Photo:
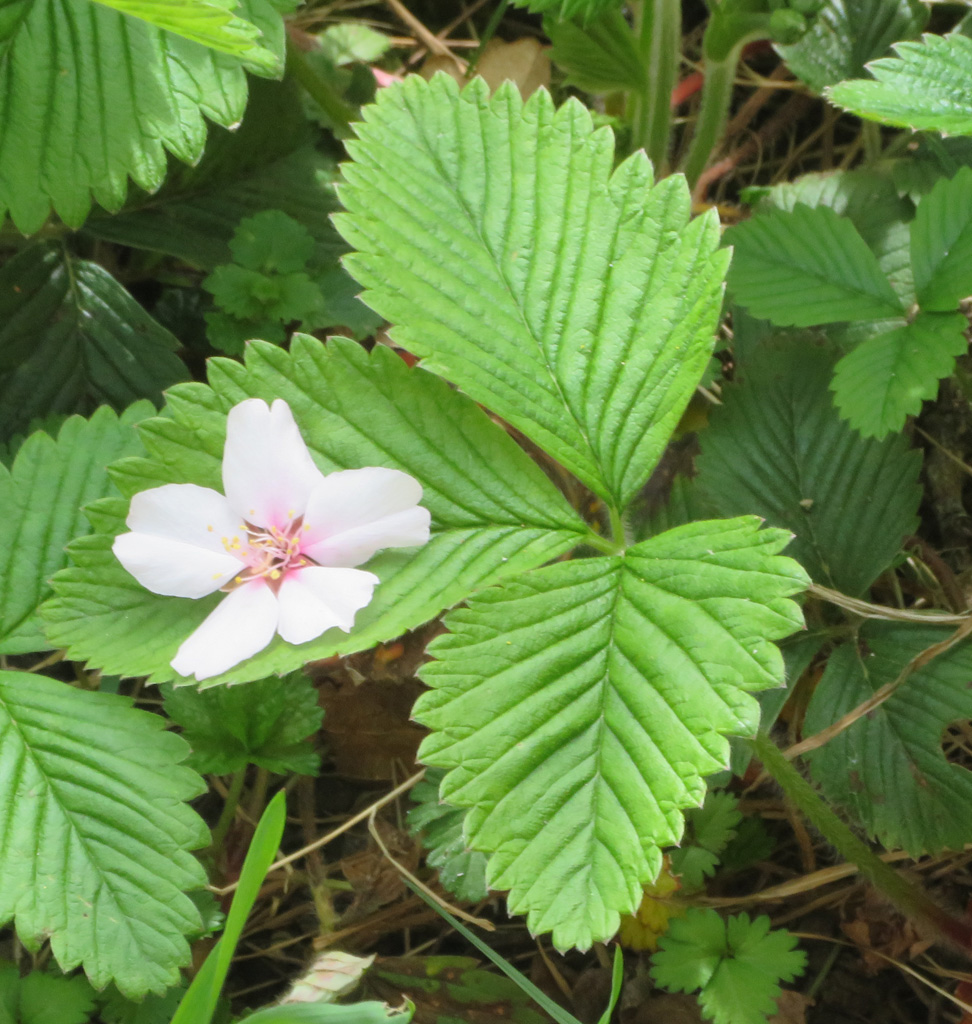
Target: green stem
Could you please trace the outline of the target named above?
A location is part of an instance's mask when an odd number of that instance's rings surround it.
[[[644,148],[656,171],[656,176],[660,177],[668,172],[671,123],[671,95],[676,82],[681,50],[681,0],[642,0],[638,10],[636,26],[638,48],[645,71],[645,88],[631,96],[631,112],[632,150]]]
[[[351,136],[350,122],[356,117],[356,110],[344,100],[328,81],[323,78],[313,67],[302,50],[288,36],[287,43],[287,69],[320,107],[328,121],[333,132],[341,139]]]
[[[920,888],[913,884],[883,861],[837,817],[767,735],[760,733],[750,742],[764,767],[808,820],[824,837],[903,913],[968,951],[972,950],[972,926],[948,913],[940,907]]]
[[[216,825],[213,829],[210,847],[214,860],[218,862],[221,856],[223,845],[235,815],[246,779],[246,768],[244,767],[233,774],[222,813]]]
[[[690,188],[694,187],[710,160],[725,130],[738,63],[746,40],[742,40],[721,60],[705,59],[701,105],[690,148],[681,168],[685,174]]]

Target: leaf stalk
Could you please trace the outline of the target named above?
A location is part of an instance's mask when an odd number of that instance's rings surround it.
[[[637,45],[645,72],[645,87],[631,96],[631,109],[632,151],[644,148],[659,178],[668,173],[671,124],[671,96],[676,80],[681,48],[681,0],[642,0],[638,7],[636,23]]]
[[[759,733],[750,741],[755,753],[767,771],[808,820],[823,836],[905,915],[968,953],[972,952],[972,925],[950,914],[933,901],[921,888],[913,884],[877,856],[826,804],[809,783],[787,759],[774,742],[764,733]]]

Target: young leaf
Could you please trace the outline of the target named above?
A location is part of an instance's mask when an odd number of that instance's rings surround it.
[[[948,762],[942,752],[942,734],[950,723],[972,717],[972,695],[967,684],[972,674],[972,646],[966,642],[936,657],[914,673],[890,698],[810,755],[811,774],[829,799],[846,807],[867,830],[890,849],[903,848],[913,856],[961,848],[972,839],[972,775],[961,765]],[[951,635],[947,628],[868,621],[862,628],[858,642],[841,645],[832,655],[810,703],[804,727],[807,736],[820,731],[873,695],[878,688],[895,680],[913,657]]]
[[[445,888],[461,900],[475,902],[485,899],[489,893],[485,881],[486,858],[482,853],[468,849],[463,832],[466,811],[441,802],[439,798],[439,790],[445,771],[429,768],[425,779],[413,788],[412,797],[416,804],[407,815],[410,834],[421,834],[423,845],[428,851],[427,862],[429,866],[437,868],[440,881]]]
[[[106,472],[107,463],[143,450],[133,425],[156,410],[148,402],[135,404],[120,417],[104,406],[88,421],[73,416],[62,426],[56,441],[42,431],[31,435],[21,446],[10,470],[0,466],[0,654],[19,654],[49,649],[36,610],[50,594],[49,579],[69,562],[64,547],[70,541],[90,531],[80,507],[116,491]]]
[[[69,227],[81,226],[93,199],[108,209],[117,209],[124,200],[129,175],[142,189],[154,190],[166,174],[166,151],[187,162],[194,162],[202,153],[206,135],[204,116],[228,127],[240,121],[246,101],[246,82],[240,58],[218,53],[89,0],[35,0],[18,4],[0,27],[0,109],[6,112],[0,143],[0,219],[6,211],[25,235],[39,230],[52,209]],[[281,21],[270,0],[245,0],[241,11],[264,32],[281,68],[284,41]],[[38,97],[44,97],[44,117],[37,116]]]
[[[278,774],[294,773],[316,775],[320,759],[307,739],[319,730],[323,712],[309,678],[299,671],[282,678],[274,677],[253,682],[244,687],[220,687],[202,691],[187,687],[165,689],[165,711],[172,720],[182,727],[184,737],[192,749],[187,765],[202,774],[227,774],[238,771],[251,763]]]
[[[968,326],[967,318],[961,313],[926,313],[922,312],[911,322],[890,332],[877,334],[860,343],[836,364],[833,381],[834,401],[843,416],[864,436],[881,438],[902,428],[908,415],[918,414],[924,400],[936,397],[940,379],[951,374],[957,357],[968,349],[968,341],[964,333]]]
[[[711,212],[689,222],[690,198],[683,178],[674,175],[653,186],[651,166],[640,152],[612,172],[614,144],[608,129],[594,131],[589,112],[573,99],[556,111],[546,90],[537,91],[525,104],[509,82],[490,100],[484,81],[476,80],[460,93],[454,80],[441,74],[430,84],[413,75],[400,86],[381,90],[377,102],[366,109],[339,194],[349,212],[336,217],[338,228],[357,250],[345,263],[366,289],[363,299],[395,324],[391,335],[433,369],[514,425],[617,508],[629,502],[656,463],[709,360],[728,253],[718,250],[718,224]]]
[[[896,126],[959,135],[972,135],[972,39],[957,32],[944,36],[925,34],[920,42],[901,42],[894,46],[897,56],[874,61],[866,66],[876,80],[852,80],[841,82],[826,91],[833,104],[843,107],[864,118]]]
[[[866,62],[883,56],[894,42],[914,37],[924,26],[928,18],[928,7],[917,0],[827,0],[816,14],[804,36],[794,45],[775,47],[792,72],[818,93],[842,80],[862,76]]]
[[[131,701],[114,695],[83,691],[45,677],[21,672],[0,672],[0,806],[4,806],[0,855],[0,923],[14,922],[19,938],[32,950],[48,939],[57,962],[65,972],[81,964],[96,989],[112,981],[132,999],[151,991],[160,992],[178,980],[178,968],[189,963],[190,951],[184,936],[199,927],[199,914],[183,890],[204,886],[206,876],[189,851],[205,844],[209,836],[204,824],[185,802],[204,790],[199,776],[179,764],[188,751],[182,739],[165,731],[161,717],[131,708]]]
[[[791,530],[796,536],[789,550],[817,582],[859,596],[893,560],[904,538],[918,527],[920,457],[900,434],[881,441],[861,438],[836,412],[828,392],[835,354],[808,337],[766,340],[739,365],[737,380],[723,389],[724,404],[712,413],[709,426],[701,435],[696,484],[714,512],[723,515],[760,514],[771,524]]]
[[[534,462],[470,400],[422,370],[411,370],[393,351],[380,345],[369,355],[357,344],[335,338],[326,346],[311,337],[295,336],[289,353],[269,344],[249,344],[245,366],[229,360],[210,360],[211,388],[193,384],[169,391],[168,417],[147,422],[140,431],[150,458],[117,464],[113,475],[125,496],[169,482],[192,482],[221,490],[220,469],[227,409],[247,397],[286,398],[315,460],[325,472],[370,465],[402,469],[423,483],[423,503],[433,513],[433,539],[418,551],[381,553],[367,565],[382,581],[371,604],[359,614],[351,635],[335,630],[297,648],[277,638],[254,659],[206,683],[240,682],[295,670],[308,661],[364,648],[404,633],[465,598],[474,589],[544,562],[580,543],[589,531]],[[217,604],[219,595],[197,601],[161,597],[140,587],[110,552],[114,535],[123,531],[127,504],[115,501],[94,508],[97,534],[71,546],[75,565],[55,577],[56,599],[45,606],[48,635],[78,658],[94,660],[109,673],[150,676],[163,683],[176,677],[169,663],[179,646]]]
[[[738,800],[729,793],[709,791],[702,807],[688,811],[686,815],[686,834],[680,847],[671,853],[672,873],[681,877],[683,887],[690,889],[700,889],[704,887],[706,877],[713,874],[723,851],[736,834],[736,828],[743,819],[738,809]]]
[[[920,202],[911,229],[911,255],[917,298],[922,310],[948,312],[954,310],[962,300],[972,293],[972,169],[964,166],[950,179],[942,178]]]
[[[260,28],[234,14],[235,2],[228,3],[222,0],[97,0],[97,2],[211,49],[238,57],[272,74],[280,71],[280,58],[278,54],[259,45]]]
[[[72,257],[57,247],[37,243],[27,248],[0,268],[0,436],[7,437],[26,428],[34,417],[57,412],[88,413],[104,402],[121,409],[142,396],[161,404],[161,390],[187,376],[186,367],[175,354],[179,342],[141,308],[112,276],[97,264]]]
[[[707,776],[728,762],[727,733],[751,733],[758,722],[758,707],[750,692],[782,683],[782,658],[769,640],[789,634],[802,625],[797,605],[785,598],[806,585],[799,565],[777,554],[789,539],[783,531],[761,530],[755,516],[727,521],[694,523],[640,543],[621,556],[556,563],[483,592],[445,619],[451,632],[429,646],[437,660],[422,669],[422,677],[433,689],[418,700],[413,717],[433,730],[420,749],[422,761],[451,769],[442,786],[442,798],[470,809],[464,830],[471,846],[493,854],[486,874],[490,889],[509,889],[510,910],[527,913],[532,931],[551,931],[558,949],[606,940],[617,931],[621,913],[631,913],[662,866],[660,846],[677,843],[682,831],[681,809],[701,802]]]
[[[777,325],[804,327],[846,320],[865,320],[903,315],[901,304],[874,256],[850,220],[838,216],[831,209],[798,204],[790,211],[771,210],[727,231],[727,240],[735,249],[729,276],[729,289],[736,302],[748,308],[751,315],[766,319]]]
[[[767,1016],[776,1011],[775,999],[780,993],[779,980],[790,981],[804,971],[807,955],[794,949],[797,939],[784,930],[770,931],[770,918],[764,915],[751,922],[747,914],[736,915],[724,922],[714,910],[690,909],[684,917],[673,920],[666,935],[661,938],[659,951],[654,955],[651,974],[657,983],[670,991],[690,992],[701,987],[699,999],[704,1016],[718,1024],[766,1024]]]
[[[594,93],[602,93],[623,90],[641,90],[647,87],[647,70],[636,45],[635,37],[623,13],[620,8],[610,10],[586,25],[569,20],[545,19],[544,29],[552,43],[551,59],[568,74],[564,83]]]

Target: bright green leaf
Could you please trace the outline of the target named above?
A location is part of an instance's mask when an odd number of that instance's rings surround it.
[[[902,315],[902,306],[869,248],[849,219],[842,218],[824,205],[812,208],[798,203],[791,211],[770,210],[728,231],[726,240],[735,247],[729,275],[730,293],[754,316],[770,320],[776,325],[804,327],[846,320],[861,320]]]
[[[806,34],[794,45],[776,47],[792,72],[818,93],[842,80],[862,76],[866,63],[887,53],[892,43],[915,36],[924,26],[928,18],[928,7],[917,0],[827,0],[814,17]]]
[[[638,50],[634,34],[620,9],[613,9],[587,24],[551,18],[545,19],[544,28],[552,44],[551,59],[568,74],[564,83],[594,93],[603,93],[621,90],[644,90],[647,86],[647,68]]]
[[[917,299],[923,310],[946,312],[954,310],[961,300],[972,294],[972,168],[963,167],[950,179],[941,179],[919,204],[911,229],[911,261],[913,266]]]
[[[379,346],[370,355],[354,343],[334,338],[326,346],[311,337],[295,336],[289,353],[261,342],[248,345],[246,365],[218,359],[208,363],[212,389],[194,383],[169,390],[169,417],[149,421],[140,431],[150,458],[117,464],[114,478],[125,495],[170,482],[193,482],[221,490],[220,467],[227,409],[248,397],[287,399],[315,460],[325,472],[374,464],[402,469],[420,480],[433,520],[433,539],[419,550],[380,553],[367,567],[382,579],[371,604],[359,614],[351,636],[335,630],[298,648],[276,638],[269,647],[245,664],[206,683],[240,682],[295,670],[307,661],[366,648],[417,626],[465,597],[474,589],[554,558],[583,540],[588,530],[533,461],[472,402],[427,372],[411,369],[388,347]],[[71,546],[76,567],[59,573],[54,585],[59,597],[45,606],[49,636],[77,657],[94,661],[110,673],[151,676],[160,683],[175,678],[169,663],[181,643],[217,604],[220,594],[197,601],[161,597],[142,588],[121,567],[109,549],[115,534],[123,531],[127,504],[116,500],[94,507],[97,534]]]
[[[706,796],[705,802],[701,808],[689,810],[686,816],[686,834],[680,847],[672,851],[670,855],[672,873],[681,877],[683,887],[690,890],[704,888],[706,877],[713,875],[719,860],[719,856],[736,834],[736,828],[743,819],[738,809],[738,800],[729,793],[710,791]]]
[[[90,531],[80,507],[96,499],[117,492],[106,473],[107,464],[123,456],[139,453],[142,449],[133,425],[156,410],[144,401],[132,407],[119,418],[109,408],[100,408],[89,421],[74,416],[62,426],[56,441],[42,431],[31,435],[21,446],[10,471],[0,465],[0,654],[19,654],[49,649],[36,610],[51,593],[48,580],[69,562],[64,547],[70,541]]]
[[[699,1000],[704,1016],[718,1024],[765,1024],[769,1015],[776,1012],[776,998],[780,993],[779,980],[791,981],[804,971],[807,955],[794,949],[797,939],[784,930],[770,931],[770,918],[764,915],[752,921],[746,913],[723,921],[715,911],[692,908],[684,917],[672,920],[667,934],[660,939],[658,952],[654,955],[651,974],[657,983],[668,990],[689,992],[701,987]]]
[[[240,1024],[390,1024],[407,1024],[412,1018],[413,1010],[411,1006],[394,1008],[381,1003],[369,1001],[350,1005],[321,1004],[317,1005],[268,1007],[242,1019]]]
[[[537,91],[525,104],[509,83],[490,100],[485,83],[478,79],[460,93],[453,79],[440,74],[430,84],[413,75],[399,86],[382,90],[376,103],[366,108],[339,193],[349,212],[335,218],[340,231],[358,251],[345,259],[350,271],[365,287],[364,300],[393,323],[392,337],[424,359],[424,363],[522,431],[612,504],[623,505],[637,492],[656,463],[707,364],[712,347],[728,253],[718,251],[718,222],[712,213],[690,220],[690,197],[683,178],[674,175],[653,186],[651,167],[641,152],[612,171],[615,145],[608,129],[594,130],[589,112],[573,99],[556,111],[546,90]]]
[[[118,209],[124,200],[129,177],[147,191],[157,188],[166,173],[166,151],[189,163],[200,157],[206,139],[205,117],[229,127],[240,120],[246,101],[246,82],[240,58],[218,53],[89,0],[23,0],[14,16],[0,25],[0,106],[4,122],[0,140],[0,219],[6,211],[25,235],[39,230],[52,208],[68,226],[79,227],[90,209],[92,197],[107,209]],[[283,27],[270,0],[246,0],[240,10],[264,32],[278,68],[282,67]],[[39,97],[44,97],[44,117],[37,116]]]
[[[423,845],[428,852],[426,860],[429,866],[437,868],[440,881],[447,890],[461,900],[474,903],[487,898],[488,892],[485,881],[486,858],[482,853],[467,848],[463,832],[463,826],[467,812],[440,801],[439,790],[445,771],[429,768],[425,779],[413,788],[412,797],[416,804],[408,813],[409,832],[421,835]]]
[[[235,56],[271,73],[280,71],[280,55],[257,45],[261,32],[256,26],[233,13],[237,0],[96,0],[101,4],[214,50]]]
[[[74,258],[54,246],[33,244],[0,268],[0,437],[23,431],[34,417],[57,412],[91,412],[105,402],[119,409],[144,396],[161,405],[161,390],[187,376],[186,367],[176,355],[177,340],[145,312],[112,276],[96,263]]]
[[[908,415],[918,414],[923,401],[936,396],[940,379],[952,374],[956,357],[968,349],[968,341],[964,334],[969,323],[962,313],[919,313],[915,320],[890,332],[877,334],[860,343],[836,364],[833,382],[834,400],[842,415],[866,437],[883,437],[902,428]]]
[[[165,712],[182,730],[182,734],[193,750],[186,764],[200,773],[224,775],[241,770],[251,763],[278,774],[294,773],[316,775],[320,759],[308,741],[318,731],[323,715],[315,689],[307,676],[298,672],[282,678],[275,677],[252,682],[242,687],[219,687],[201,691],[190,687],[165,690]]]
[[[471,846],[492,854],[487,873],[489,888],[509,891],[510,910],[526,913],[533,932],[551,931],[558,949],[607,940],[618,930],[621,913],[631,913],[662,866],[660,847],[678,842],[683,826],[681,809],[701,803],[705,776],[728,764],[728,733],[750,734],[758,723],[758,706],[750,692],[782,684],[782,658],[770,641],[801,628],[800,610],[785,597],[805,587],[805,575],[796,563],[777,554],[789,539],[783,531],[761,530],[755,517],[682,526],[630,548],[625,555],[557,563],[480,593],[445,619],[450,633],[434,640],[429,649],[436,659],[420,672],[432,689],[418,700],[413,717],[433,730],[420,749],[422,761],[451,769],[442,786],[442,799],[469,810],[464,833]]]
[[[100,988],[112,980],[129,997],[164,989],[178,980],[178,969],[191,961],[185,935],[199,927],[199,915],[183,890],[205,886],[205,873],[189,851],[207,843],[208,830],[186,802],[203,790],[202,779],[179,763],[189,751],[181,738],[165,731],[161,717],[132,708],[128,698],[80,690],[38,675],[0,671],[0,767],[3,845],[0,851],[0,922],[14,922],[20,940],[34,950],[46,939],[63,971],[82,964],[93,985]]]
[[[949,849],[960,850],[972,839],[972,773],[959,764],[948,762],[942,752],[942,736],[949,723],[972,719],[972,692],[967,684],[972,676],[972,647],[966,642],[938,656],[912,674],[892,696],[810,755],[811,774],[828,798],[848,809],[872,836],[876,836],[888,849],[903,848],[913,856]],[[948,628],[870,621],[863,626],[857,643],[843,644],[832,654],[811,701],[804,727],[807,736],[824,729],[898,677],[913,657],[951,635]]]
[[[711,414],[709,427],[700,434],[701,449],[696,486],[703,492],[713,512],[723,515],[760,514],[772,525],[788,529],[796,535],[788,553],[798,560],[817,582],[858,597],[895,558],[902,541],[918,527],[920,457],[900,434],[879,441],[860,437],[836,412],[829,392],[834,356],[827,348],[806,337],[765,341],[737,368],[737,380],[723,388],[723,405]]]
[[[900,127],[962,135],[972,134],[972,38],[956,33],[943,36],[925,34],[920,42],[901,42],[894,46],[897,56],[874,61],[866,66],[876,80],[855,79],[839,83],[826,91],[833,103],[865,118]]]

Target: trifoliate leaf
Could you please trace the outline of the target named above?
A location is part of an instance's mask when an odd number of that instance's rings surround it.
[[[907,416],[919,413],[923,401],[936,397],[940,379],[952,374],[956,357],[968,349],[966,317],[960,313],[919,313],[915,320],[890,332],[877,334],[860,343],[835,365],[833,383],[834,401],[843,416],[864,436],[882,438],[903,428]]]
[[[95,1010],[95,994],[90,985],[83,976],[63,977],[36,970],[21,978],[18,966],[0,960],[0,1020],[5,1024],[87,1024]]]
[[[74,258],[58,247],[38,243],[23,250],[0,270],[0,437],[23,431],[34,417],[54,412],[89,413],[103,403],[121,409],[143,396],[161,404],[161,390],[187,376],[186,367],[176,355],[177,340],[142,309],[112,276],[96,263]]]
[[[760,514],[771,524],[791,530],[797,536],[788,550],[817,582],[858,597],[893,560],[903,539],[918,527],[920,457],[900,434],[882,440],[864,439],[838,416],[829,391],[835,353],[807,336],[764,340],[738,367],[736,381],[723,387],[723,405],[712,412],[708,428],[700,434],[701,452],[695,484],[713,511],[721,515]]]
[[[656,463],[709,360],[728,253],[718,250],[718,224],[711,212],[689,222],[690,200],[685,180],[676,174],[653,186],[651,166],[641,151],[613,169],[614,143],[609,129],[594,130],[590,113],[573,99],[556,111],[546,90],[535,92],[525,104],[509,82],[491,100],[484,82],[476,80],[461,92],[451,78],[440,74],[430,84],[413,75],[399,86],[381,90],[376,103],[366,108],[339,193],[349,213],[336,216],[338,229],[358,251],[345,259],[350,272],[365,286],[364,300],[394,324],[390,336],[424,359],[424,363],[515,426],[612,504],[622,507],[635,495]]]
[[[913,674],[891,697],[810,755],[811,773],[829,799],[847,808],[866,829],[890,849],[903,848],[913,856],[960,848],[972,840],[972,774],[964,767],[947,761],[942,751],[942,734],[950,723],[972,717],[972,695],[967,684],[972,676],[972,646],[967,642],[939,655]],[[895,680],[914,656],[951,635],[948,628],[875,622],[863,625],[857,642],[840,646],[831,656],[812,699],[804,725],[807,736],[822,730],[874,694],[878,688]]]
[[[217,268],[203,281],[203,287],[212,294],[216,303],[226,312],[240,319],[255,318],[263,314],[268,304],[275,302],[280,297],[275,281],[259,271],[245,268],[236,264],[228,264]]]
[[[761,530],[756,516],[726,521],[694,523],[642,542],[620,556],[556,563],[480,593],[445,619],[451,633],[437,638],[428,649],[437,659],[420,671],[432,690],[418,698],[413,717],[433,730],[419,751],[423,762],[451,769],[440,790],[444,800],[469,810],[464,831],[472,847],[491,853],[486,882],[491,889],[508,890],[510,910],[526,913],[533,932],[552,931],[556,947],[586,946],[614,935],[622,913],[632,913],[662,866],[660,847],[678,842],[683,827],[681,809],[701,803],[707,775],[728,764],[727,732],[750,734],[758,722],[758,707],[750,692],[782,683],[780,652],[769,642],[801,627],[801,613],[787,597],[806,585],[798,564],[777,554],[789,539],[783,531]]]
[[[36,609],[51,593],[49,581],[56,571],[67,565],[66,543],[89,532],[90,527],[80,508],[98,498],[118,493],[105,470],[108,462],[143,451],[133,425],[155,411],[149,402],[140,402],[119,417],[104,406],[88,421],[73,416],[61,428],[55,441],[44,432],[33,433],[20,448],[10,470],[0,464],[0,654],[19,654],[49,649]]]
[[[256,271],[285,274],[304,270],[314,251],[314,240],[304,226],[281,210],[266,210],[240,222],[230,243],[234,261],[241,266]]]
[[[843,218],[826,207],[797,204],[791,211],[769,210],[728,231],[727,240],[735,249],[729,276],[729,290],[735,301],[746,307],[753,316],[767,319],[776,325],[804,327],[846,320],[863,320],[902,315],[903,308],[874,256],[849,219]]]
[[[547,17],[543,28],[552,42],[551,59],[568,74],[564,83],[594,93],[602,93],[623,90],[640,90],[646,88],[647,69],[638,51],[634,34],[620,8],[610,10],[586,24]]]
[[[833,86],[826,92],[832,102],[864,118],[900,127],[962,135],[972,134],[972,39],[958,32],[944,36],[925,34],[920,42],[901,42],[893,46],[897,56],[873,61],[866,66],[875,80],[848,80]]]
[[[780,993],[779,980],[790,981],[804,971],[807,955],[794,949],[797,939],[783,930],[770,931],[770,918],[764,915],[751,922],[748,914],[739,914],[724,922],[714,910],[690,909],[684,917],[672,921],[667,934],[661,938],[659,951],[654,955],[651,975],[660,986],[674,992],[690,992],[700,988],[699,1000],[704,1016],[718,1024],[766,1024],[768,1015],[776,1011],[775,999]]]
[[[316,775],[320,759],[310,741],[319,728],[324,714],[310,679],[300,671],[281,678],[270,678],[252,682],[243,687],[221,687],[200,691],[189,687],[165,689],[165,713],[182,728],[182,733],[192,750],[186,765],[203,774],[227,774],[241,770],[248,764],[254,764],[274,773]]]
[[[948,312],[954,310],[962,300],[972,293],[972,168],[959,168],[953,178],[940,180],[919,204],[911,230],[911,255],[917,298],[922,310]]]
[[[416,804],[408,813],[408,823],[411,834],[420,834],[424,846],[428,852],[426,860],[429,865],[438,869],[439,879],[446,889],[462,901],[475,902],[485,899],[489,893],[485,881],[486,858],[482,853],[468,849],[463,833],[466,810],[451,806],[439,800],[439,790],[445,771],[429,768],[425,779],[413,788],[412,797]]]
[[[0,671],[0,803],[5,809],[0,853],[0,923],[14,922],[19,938],[32,950],[48,939],[57,962],[65,972],[81,964],[92,984],[101,989],[112,979],[129,998],[164,989],[178,980],[178,969],[191,961],[185,935],[199,928],[199,915],[183,890],[205,886],[206,876],[190,851],[208,842],[207,827],[185,802],[203,790],[202,779],[179,763],[187,753],[186,743],[165,729],[161,717],[131,708],[131,701],[114,695],[83,691],[36,674]]]
[[[261,29],[233,13],[235,2],[223,0],[96,0],[104,5],[214,50],[235,56],[273,73],[279,70],[280,60],[277,54],[260,46]]]
[[[370,465],[404,469],[423,484],[423,503],[433,514],[433,538],[420,550],[381,552],[367,567],[383,580],[370,604],[358,614],[352,635],[335,630],[298,648],[277,638],[255,658],[206,683],[241,682],[295,670],[310,660],[366,648],[419,625],[468,596],[471,590],[554,558],[587,537],[587,528],[533,461],[470,400],[425,371],[410,368],[391,350],[380,345],[369,355],[359,345],[337,338],[325,345],[309,336],[294,336],[289,352],[260,342],[248,346],[245,366],[231,360],[209,360],[211,387],[195,384],[170,389],[167,417],[146,422],[140,431],[150,458],[117,464],[113,476],[125,496],[169,482],[192,482],[221,490],[221,462],[227,410],[247,397],[285,398],[317,463],[324,472]],[[71,547],[76,566],[57,575],[55,600],[45,606],[48,635],[78,658],[91,660],[110,673],[150,676],[161,683],[176,678],[169,664],[180,645],[218,603],[220,594],[197,601],[160,597],[139,586],[110,552],[114,535],[124,530],[127,501],[102,502],[92,510],[98,533]]]
[[[69,227],[81,226],[94,199],[108,210],[118,209],[124,201],[129,176],[145,190],[154,190],[166,175],[167,151],[189,163],[200,157],[206,138],[205,117],[228,127],[240,121],[246,101],[246,83],[241,58],[219,53],[90,0],[33,0],[4,8],[10,13],[0,26],[0,110],[6,111],[0,146],[0,218],[8,211],[16,227],[27,235],[40,229],[52,209]],[[277,73],[283,65],[283,23],[269,0],[244,0],[239,12],[264,33],[266,47],[248,49],[245,61],[261,60],[264,72]],[[140,0],[145,10],[163,8],[160,0]],[[38,97],[44,97],[44,117],[37,116]],[[182,3],[183,12],[202,5]]]
[[[817,12],[806,34],[793,45],[775,47],[791,71],[817,93],[845,79],[859,77],[864,73],[864,64],[887,53],[892,43],[914,37],[924,26],[928,18],[928,7],[917,0],[828,0]]]
[[[217,311],[205,314],[207,338],[212,347],[230,355],[242,355],[247,341],[257,339],[281,345],[286,339],[286,331],[279,320],[263,319],[240,319],[231,315]]]

